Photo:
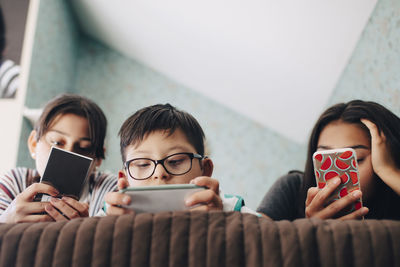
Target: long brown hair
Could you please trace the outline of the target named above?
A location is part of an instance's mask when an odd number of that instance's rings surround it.
[[[58,115],[69,114],[75,114],[88,120],[90,138],[92,143],[92,152],[96,158],[105,158],[104,151],[104,140],[106,135],[107,121],[103,112],[99,106],[88,98],[74,94],[62,94],[49,101],[45,106],[41,115],[35,125],[36,135],[36,139],[39,140],[48,130],[54,120]]]
[[[319,137],[323,129],[330,123],[334,121],[340,120],[347,123],[358,124],[370,136],[369,130],[360,122],[363,118],[368,119],[376,125],[379,131],[385,135],[391,155],[395,163],[397,168],[400,168],[400,118],[380,104],[374,102],[358,100],[354,100],[347,103],[343,103],[337,104],[327,109],[318,119],[311,133],[308,145],[308,149],[303,182],[299,196],[299,213],[304,215],[305,204],[308,188],[316,186],[313,168],[312,155],[317,149]],[[378,199],[383,202],[390,201],[395,201],[400,202],[400,197],[377,177],[379,184],[375,194],[380,196]],[[386,211],[376,211],[379,215],[375,217],[385,217]]]

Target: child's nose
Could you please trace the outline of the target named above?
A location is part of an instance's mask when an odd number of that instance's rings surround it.
[[[168,173],[162,164],[159,164],[157,165],[152,177],[154,179],[167,179],[169,175]]]

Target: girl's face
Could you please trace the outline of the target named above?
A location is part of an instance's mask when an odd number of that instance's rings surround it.
[[[28,145],[33,159],[35,159],[36,164],[36,168],[41,176],[43,175],[51,147],[53,146],[90,157],[94,158],[94,150],[92,146],[92,142],[90,138],[88,122],[86,118],[73,114],[59,114],[53,121],[45,134],[36,142],[36,131],[32,131],[28,141]],[[94,164],[99,165],[99,161]]]
[[[357,157],[360,181],[361,190],[363,194],[363,199],[367,200],[373,195],[376,181],[374,178],[374,174],[371,160],[371,141],[368,133],[360,124],[348,123],[338,120],[330,123],[321,131],[318,142],[317,150],[321,150],[350,147],[353,148],[356,152]]]

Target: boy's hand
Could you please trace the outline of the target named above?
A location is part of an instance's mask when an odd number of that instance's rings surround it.
[[[45,207],[46,212],[56,221],[64,221],[76,218],[83,217],[88,217],[89,215],[88,211],[90,206],[86,203],[83,203],[69,197],[62,197],[62,199],[54,198],[54,197],[50,199],[50,202]]]
[[[185,202],[186,206],[190,207],[196,205],[200,205],[190,210],[202,210],[206,211],[213,210],[222,210],[223,206],[222,201],[219,195],[219,184],[218,180],[206,176],[202,176],[194,179],[190,181],[191,184],[195,184],[199,186],[204,186],[208,188],[199,192],[194,193],[187,198]]]
[[[121,215],[125,214],[134,213],[134,211],[129,209],[122,208],[121,206],[130,204],[131,200],[131,199],[127,194],[123,194],[118,192],[110,192],[105,195],[105,201],[107,205],[107,207],[106,211],[107,215]],[[126,188],[129,184],[128,180],[124,177],[120,177],[118,180],[118,189],[120,190]]]

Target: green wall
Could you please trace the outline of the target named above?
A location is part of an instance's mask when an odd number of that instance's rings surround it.
[[[62,92],[72,92],[85,95],[94,100],[104,109],[109,121],[106,156],[102,169],[115,172],[122,166],[117,135],[118,130],[124,119],[138,109],[148,105],[168,102],[193,114],[204,128],[207,138],[207,145],[215,165],[214,178],[220,179],[223,192],[241,194],[251,208],[255,208],[267,190],[277,178],[292,169],[302,169],[305,161],[306,144],[299,145],[243,116],[135,61],[127,58],[92,39],[82,34],[66,1],[41,0],[40,9],[27,95],[26,106],[33,108],[40,107],[49,99]],[[348,64],[339,80],[327,106],[332,104],[357,98],[372,100],[382,103],[400,115],[400,76],[397,72],[400,68],[400,2],[396,0],[380,0],[377,5]],[[21,166],[32,166],[26,147],[26,139],[30,129],[25,121],[24,123],[18,161]]]

